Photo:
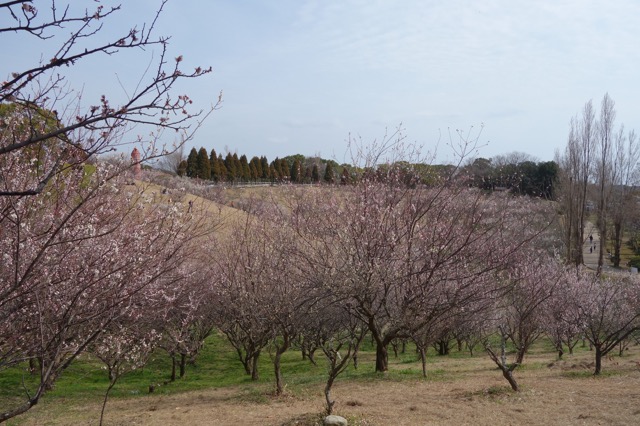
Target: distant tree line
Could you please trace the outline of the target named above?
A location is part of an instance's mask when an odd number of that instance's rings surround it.
[[[385,165],[372,169],[360,169],[348,164],[339,164],[335,161],[298,154],[276,159],[270,162],[265,156],[253,156],[250,161],[247,156],[229,152],[224,157],[213,149],[209,152],[202,146],[199,150],[192,148],[187,158],[180,161],[176,171],[178,175],[216,182],[267,182],[351,184],[365,176],[383,179],[388,171],[389,165]],[[394,163],[393,167],[406,171],[403,179],[407,185],[421,184],[434,185],[437,181],[454,173],[462,173],[469,179],[470,186],[486,190],[506,190],[521,195],[526,195],[548,199],[554,199],[554,189],[558,174],[558,166],[554,161],[536,162],[525,154],[513,153],[508,155],[495,157],[491,159],[477,158],[460,170],[453,166],[443,165],[411,164],[403,162]]]
[[[553,161],[541,162],[536,162],[525,154],[513,153],[503,156],[498,156],[491,159],[481,158],[475,159],[465,167],[464,172],[468,174],[471,184],[476,187],[487,190],[503,190],[518,194],[550,199],[555,199],[556,186],[559,170],[557,163]]]
[[[350,173],[350,166],[345,164],[341,165],[332,160],[327,160],[316,157],[306,157],[300,154],[279,158],[269,162],[266,156],[253,156],[250,161],[247,156],[229,152],[224,157],[213,149],[209,152],[202,146],[199,150],[192,148],[187,158],[180,161],[177,166],[176,172],[179,176],[183,176],[216,182],[280,182],[303,183],[334,183],[347,180]]]

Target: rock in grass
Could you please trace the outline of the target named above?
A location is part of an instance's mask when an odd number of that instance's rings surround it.
[[[340,416],[334,415],[329,415],[324,418],[324,422],[323,422],[325,426],[347,426],[348,424],[346,419]]]

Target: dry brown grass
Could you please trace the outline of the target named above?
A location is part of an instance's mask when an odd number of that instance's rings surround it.
[[[337,414],[347,417],[352,425],[492,425],[497,424],[520,425],[640,425],[640,350],[636,345],[623,358],[616,357],[606,360],[603,377],[592,377],[592,353],[586,351],[555,362],[553,352],[534,354],[525,359],[525,365],[515,373],[523,391],[514,394],[484,353],[472,358],[438,358],[428,365],[431,377],[425,380],[415,374],[418,364],[400,363],[391,365],[394,370],[412,369],[412,374],[399,374],[349,381],[339,378],[334,388]],[[300,425],[319,424],[324,403],[321,384],[315,383],[289,392],[286,396],[277,398],[270,395],[268,385],[242,386],[169,395],[156,395],[111,401],[107,409],[107,425]],[[61,407],[43,406],[34,408],[24,421],[26,425],[96,424],[99,411],[99,400],[86,404],[74,403]]]

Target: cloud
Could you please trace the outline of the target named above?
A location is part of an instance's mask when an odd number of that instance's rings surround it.
[[[640,16],[640,3],[626,0],[610,3],[595,0],[539,1],[487,0],[481,3],[453,0],[445,2],[425,1],[408,1],[402,2],[347,0],[338,3],[308,0],[299,10],[293,29],[297,35],[294,42],[300,50],[312,50],[322,65],[327,68],[361,69],[424,72],[441,79],[468,73],[501,74],[513,72],[544,75],[549,72],[550,66],[563,68],[563,73],[576,72],[576,67],[586,63],[597,66],[601,59],[631,55],[636,56],[635,47],[639,41],[633,17]]]

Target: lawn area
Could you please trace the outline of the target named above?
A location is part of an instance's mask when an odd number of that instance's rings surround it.
[[[336,400],[336,412],[350,419],[350,424],[373,425],[384,424],[446,424],[454,420],[459,424],[490,424],[497,422],[536,424],[581,423],[588,424],[632,424],[640,421],[640,348],[633,345],[623,357],[614,356],[605,361],[603,376],[592,377],[592,352],[578,345],[574,354],[559,362],[547,341],[540,341],[531,351],[515,375],[524,390],[515,394],[481,350],[472,358],[467,351],[459,352],[454,348],[450,356],[438,356],[431,349],[428,359],[428,378],[422,378],[420,361],[410,344],[397,358],[390,350],[390,371],[384,374],[374,374],[374,351],[368,341],[359,357],[359,369],[349,368],[335,383],[333,395]],[[318,424],[323,409],[326,366],[323,356],[317,353],[317,367],[301,357],[300,352],[292,350],[286,353],[282,363],[286,386],[285,396],[274,397],[274,378],[269,353],[263,352],[260,364],[260,381],[254,382],[246,375],[232,347],[221,336],[211,336],[195,365],[189,365],[184,378],[165,384],[170,375],[170,359],[164,352],[158,352],[144,369],[124,376],[113,389],[107,406],[105,424],[117,425],[134,424]],[[98,424],[102,399],[108,384],[107,374],[96,360],[86,356],[72,365],[40,403],[26,414],[7,423],[13,425]],[[28,388],[31,379],[25,369],[16,369],[0,377],[0,399],[2,408],[21,394],[23,378]],[[159,385],[153,394],[148,394],[149,384]]]

